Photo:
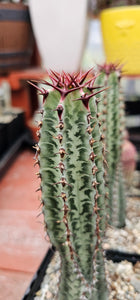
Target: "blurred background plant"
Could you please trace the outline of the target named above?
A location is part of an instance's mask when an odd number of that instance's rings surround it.
[[[136,5],[140,5],[140,0],[89,0],[88,3],[88,7],[90,14],[94,14],[95,16],[99,14],[100,13],[102,9],[114,7],[127,6]]]
[[[122,147],[124,138],[125,120],[125,110],[124,99],[121,86],[121,66],[113,64],[104,64],[98,66],[99,73],[101,73],[97,79],[97,85],[106,86],[110,87],[101,96],[97,95],[100,101],[98,108],[99,117],[102,125],[102,129],[104,133],[104,139],[107,151],[106,155],[107,163],[106,169],[107,175],[106,182],[107,184],[108,198],[109,223],[117,227],[123,227],[125,224],[126,197],[125,193],[125,189],[124,176],[123,174],[121,157],[122,153]]]

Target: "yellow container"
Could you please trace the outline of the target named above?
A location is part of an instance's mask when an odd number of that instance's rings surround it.
[[[125,74],[132,75],[140,75],[140,6],[128,6],[112,8],[106,9],[102,11],[100,15],[102,35],[103,37],[103,43],[107,62],[119,62],[124,64],[123,70]]]

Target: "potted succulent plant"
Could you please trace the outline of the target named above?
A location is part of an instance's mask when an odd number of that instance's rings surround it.
[[[98,13],[101,23],[101,29],[106,60],[108,63],[112,62],[116,63],[117,62],[124,64],[123,71],[125,71],[125,74],[132,75],[139,75],[140,71],[140,63],[139,54],[140,50],[139,46],[140,44],[139,37],[140,25],[139,21],[140,17],[140,0],[124,0],[120,1],[114,0],[97,0],[95,5],[96,13]]]
[[[140,258],[140,256],[129,253],[126,257],[126,253],[116,251],[108,250],[104,252],[103,244],[107,221],[108,208],[107,204],[108,198],[108,194],[106,188],[107,173],[106,166],[109,153],[106,152],[104,122],[105,113],[102,110],[102,97],[105,101],[106,88],[100,87],[100,84],[106,84],[105,77],[109,78],[109,84],[114,81],[116,85],[114,95],[118,94],[119,78],[120,70],[112,69],[110,74],[100,74],[100,79],[93,74],[88,77],[91,72],[81,73],[64,73],[50,72],[50,80],[46,81],[39,81],[43,86],[38,87],[36,83],[32,81],[31,84],[36,87],[39,93],[43,95],[43,108],[40,112],[43,118],[39,123],[39,130],[37,134],[40,138],[39,144],[35,146],[36,151],[35,160],[35,165],[39,163],[40,171],[37,175],[41,180],[39,188],[42,192],[41,204],[44,217],[44,226],[47,231],[49,238],[59,254],[59,256],[56,255],[51,267],[50,259],[53,255],[54,249],[49,251],[33,279],[30,287],[24,296],[23,300],[34,299],[74,299],[78,300],[91,299],[109,299],[105,268],[105,253],[107,258],[117,262],[126,259],[135,264]],[[47,268],[47,282],[41,291],[37,292],[43,279]],[[54,283],[53,277],[60,281]],[[121,110],[123,110],[122,103],[120,103]],[[110,159],[109,165],[111,164],[112,152]],[[61,274],[60,279],[58,274],[60,270]],[[110,93],[114,93],[111,89]]]
[[[107,61],[118,61],[124,64],[124,69],[125,74],[133,75],[137,75],[140,73],[139,52],[140,51],[139,46],[139,33],[138,35],[139,30],[140,6],[123,6],[121,7],[110,8],[102,11],[100,15],[101,19],[101,24],[104,47],[106,55]],[[133,62],[131,61],[133,56]]]
[[[44,103],[42,114],[42,120],[39,124],[40,129],[38,133],[40,137],[39,143],[36,147],[36,164],[40,164],[40,171],[38,175],[41,180],[40,188],[42,191],[42,200],[43,208],[45,227],[52,243],[59,252],[61,259],[61,277],[58,294],[58,299],[94,299],[108,299],[108,294],[105,271],[104,258],[104,252],[102,246],[102,241],[106,226],[106,212],[105,201],[106,197],[105,182],[104,178],[105,174],[104,165],[106,164],[105,151],[99,119],[97,112],[98,102],[94,96],[104,90],[104,88],[96,93],[94,83],[96,76],[92,74],[88,79],[89,71],[85,73],[75,73],[71,74],[63,72],[61,74],[52,71],[50,74],[51,81],[41,81],[48,88],[40,88],[36,86],[40,93],[43,95]],[[51,86],[52,91],[49,91]]]

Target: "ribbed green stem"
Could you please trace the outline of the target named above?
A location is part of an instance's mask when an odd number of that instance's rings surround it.
[[[119,162],[118,166],[117,166],[115,178],[114,189],[114,195],[113,199],[115,203],[115,208],[112,209],[112,211],[113,225],[120,228],[125,226],[125,220],[126,202],[124,201],[125,197],[125,185],[122,168],[121,162]]]
[[[105,205],[105,187],[104,174],[105,170],[104,167],[105,159],[104,154],[105,146],[102,141],[102,135],[100,127],[100,122],[96,116],[97,114],[97,108],[95,104],[95,99],[93,99],[90,104],[90,108],[91,114],[93,118],[91,121],[91,125],[94,129],[92,132],[92,137],[94,138],[95,142],[93,145],[93,149],[95,156],[94,162],[97,169],[96,176],[97,183],[98,199],[98,204],[100,219],[101,217],[100,224],[100,231],[101,229],[103,236],[104,234],[106,222]]]
[[[108,163],[109,167],[108,174],[109,172],[109,203],[110,211],[111,223],[113,222],[112,215],[113,200],[114,188],[116,168],[120,158],[120,153],[119,132],[120,127],[119,120],[119,96],[118,81],[117,77],[115,73],[113,73],[109,75],[108,80],[108,84],[110,87],[107,94],[107,133],[106,137],[108,153],[107,158]]]
[[[43,123],[41,131],[41,137],[39,142],[40,152],[39,158],[40,162],[41,183],[43,207],[43,211],[47,228],[48,233],[53,244],[62,254],[65,250],[65,248],[62,244],[66,241],[65,232],[65,227],[63,223],[58,221],[61,221],[63,217],[63,210],[62,212],[63,204],[62,199],[57,196],[61,194],[61,185],[55,185],[56,182],[59,182],[60,178],[60,170],[57,168],[53,168],[59,164],[59,158],[58,151],[59,147],[58,140],[53,137],[57,135],[56,125],[58,125],[58,121],[57,112],[52,111],[57,106],[59,99],[57,93],[52,94],[53,99],[48,97],[48,100],[44,107]]]
[[[61,273],[58,298],[60,300],[82,300],[86,299],[91,300],[100,299],[107,300],[107,288],[105,276],[104,261],[104,257],[102,247],[102,239],[104,235],[106,225],[105,192],[104,170],[105,158],[104,153],[105,147],[102,140],[103,136],[101,130],[101,125],[97,113],[97,104],[90,90],[91,86],[82,85],[85,75],[70,75],[65,73],[61,76],[57,73],[53,73],[54,77],[52,87],[58,91],[42,92],[47,98],[44,105],[43,121],[40,133],[39,149],[37,149],[39,155],[43,210],[47,232],[52,243],[60,253],[61,261]],[[49,81],[46,85],[50,85]]]
[[[59,290],[58,300],[69,300],[73,299],[76,300],[80,299],[81,295],[82,287],[81,279],[77,272],[78,271],[75,271],[76,268],[73,262],[72,261],[68,262],[67,261],[65,256],[62,257],[61,270],[61,277],[60,281]]]
[[[123,170],[119,171],[119,177],[117,171],[118,170],[121,158],[122,142],[123,136],[122,136],[124,128],[124,107],[122,98],[120,94],[120,80],[118,76],[118,71],[111,71],[107,73],[103,71],[97,81],[97,85],[100,82],[104,83],[104,85],[110,88],[104,93],[104,100],[100,94],[98,95],[98,99],[101,100],[99,107],[99,111],[101,114],[100,118],[104,123],[103,127],[105,131],[104,130],[105,142],[106,146],[108,153],[107,151],[106,157],[108,165],[107,172],[108,174],[106,180],[108,187],[109,197],[108,205],[109,207],[110,223],[115,226],[122,226],[125,222],[125,200],[124,185],[120,178],[124,177],[123,176],[122,171]],[[122,204],[121,209],[117,208]],[[114,207],[116,207],[116,211],[114,211]],[[121,223],[119,222],[121,218]]]
[[[82,103],[77,101],[73,101],[73,102],[66,98],[65,103],[65,107],[64,120],[65,126],[64,137],[66,148],[66,150],[69,154],[66,159],[67,179],[72,185],[72,189],[68,186],[68,201],[70,209],[69,215],[70,223],[71,230],[73,234],[72,237],[73,242],[75,251],[77,255],[77,260],[86,279],[91,282],[93,275],[93,269],[92,265],[93,257],[93,251],[95,244],[96,236],[94,236],[95,228],[95,219],[93,215],[94,197],[94,192],[92,188],[92,184],[91,173],[92,168],[91,163],[89,159],[90,152],[89,145],[89,137],[85,134],[87,123],[86,118],[87,112]]]
[[[107,286],[105,272],[104,259],[104,255],[102,247],[102,239],[104,236],[105,230],[107,223],[106,209],[105,198],[106,192],[104,176],[105,168],[104,170],[104,165],[106,161],[104,154],[105,148],[104,142],[104,138],[102,138],[102,133],[101,128],[102,124],[99,119],[99,115],[97,118],[98,107],[99,103],[96,107],[96,101],[94,98],[90,103],[90,109],[93,119],[91,119],[91,125],[94,129],[92,132],[92,137],[94,138],[95,142],[93,145],[93,150],[95,155],[95,159],[94,161],[96,169],[96,180],[97,184],[96,188],[95,205],[97,204],[97,210],[96,215],[97,213],[96,222],[97,241],[96,248],[97,248],[97,252],[95,253],[94,262],[96,277],[95,289],[93,292],[93,299],[102,300],[107,300],[108,298]]]

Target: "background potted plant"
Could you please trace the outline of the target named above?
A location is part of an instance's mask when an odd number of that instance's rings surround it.
[[[140,71],[140,55],[139,57],[140,49],[140,44],[139,37],[140,25],[139,21],[140,15],[140,1],[138,0],[131,1],[127,0],[121,1],[113,0],[107,1],[109,0],[96,0],[94,4],[94,13],[98,14],[101,22],[101,28],[103,43],[107,63],[114,62],[119,62],[124,64],[123,70],[125,74],[134,75],[139,75]]]
[[[101,26],[103,40],[104,48],[106,56],[108,62],[114,61],[112,62],[118,61],[124,64],[123,71],[124,69],[125,74],[134,75],[138,75],[140,72],[140,62],[139,55],[140,51],[139,44],[139,33],[140,27],[139,23],[140,13],[140,6],[136,5],[139,1],[127,1],[123,2],[123,6],[119,6],[113,7],[117,4],[112,1],[108,9],[102,10],[100,14]]]
[[[33,51],[33,45],[34,43],[32,30],[31,26],[29,13],[28,6],[23,0],[17,1],[11,1],[0,1],[0,59],[0,73],[5,74],[11,71],[11,70],[20,69],[28,67],[31,63],[31,59]]]
[[[79,69],[84,48],[86,32],[87,10],[87,0],[73,0],[69,1],[61,0],[59,2],[56,0],[43,0],[37,1],[33,0],[29,0],[29,5],[30,11],[33,30],[42,60],[42,65],[49,70],[50,69],[54,69],[58,71],[62,71],[62,70],[71,72]]]
[[[0,157],[5,156],[8,150],[10,152],[11,147],[15,144],[25,130],[24,117],[24,111],[21,109],[17,107],[17,108],[12,107],[11,102],[11,91],[10,86],[6,80],[3,80],[0,85],[0,129],[1,133],[0,142]]]

